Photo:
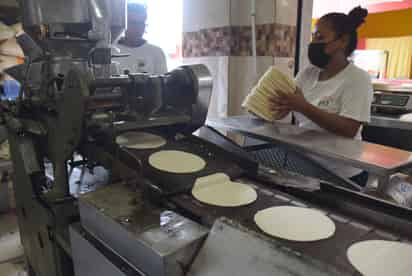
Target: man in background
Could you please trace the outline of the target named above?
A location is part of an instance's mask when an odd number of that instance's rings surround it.
[[[122,54],[130,54],[130,56],[117,58],[114,60],[119,62],[121,72],[128,70],[132,73],[140,73],[163,74],[167,72],[167,67],[165,55],[161,48],[147,42],[143,37],[146,27],[147,13],[147,9],[145,5],[138,3],[128,3],[127,10],[127,31],[126,29],[125,37],[120,40],[117,46]]]

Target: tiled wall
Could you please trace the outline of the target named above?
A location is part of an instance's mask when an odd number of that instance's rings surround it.
[[[184,63],[203,63],[207,65],[215,78],[214,83],[213,98],[209,112],[209,117],[217,117],[244,113],[240,106],[244,98],[249,92],[259,78],[271,65],[275,65],[281,70],[293,77],[293,71],[295,51],[297,4],[297,0],[257,0],[256,18],[257,72],[255,72],[252,54],[252,30],[250,24],[250,16],[251,0],[184,0],[183,47]]]
[[[301,32],[300,39],[300,50],[299,63],[300,69],[304,68],[310,64],[310,63],[307,57],[308,52],[307,54],[308,45],[311,39],[311,32],[312,32],[311,28],[313,9],[314,0],[304,0],[303,2],[302,13]]]
[[[183,38],[183,57],[191,58],[192,57],[219,56],[252,56],[252,28],[249,26],[227,26],[205,29],[193,32],[185,32]],[[286,25],[275,23],[257,25],[256,29],[257,51],[257,56],[267,56],[290,57],[294,56],[294,48],[289,46],[295,44],[296,30],[295,26]]]

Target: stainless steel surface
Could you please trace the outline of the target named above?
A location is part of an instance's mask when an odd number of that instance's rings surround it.
[[[210,101],[213,87],[213,79],[211,73],[205,65],[192,65],[186,67],[193,73],[193,77],[195,81],[196,87],[198,91],[197,99],[193,109],[197,111],[193,115],[190,130],[189,128],[188,132],[192,133],[200,127],[204,125],[206,120]]]
[[[70,70],[74,70],[74,69],[81,73],[86,75],[87,74],[91,75],[92,73],[91,69],[89,66],[88,61],[87,61],[83,59],[75,59],[68,57],[58,57],[51,60],[50,64],[50,68],[51,72],[50,73],[52,77],[57,77],[59,74],[66,75],[68,74]]]
[[[25,137],[20,137],[20,145],[19,143],[21,154],[22,152],[22,159],[24,166],[25,170],[30,174],[38,172],[40,169],[40,165],[37,159],[36,160],[35,149],[34,144],[32,140]]]
[[[355,193],[348,190],[330,185],[323,185],[322,191],[302,197],[302,193],[281,192],[277,189],[253,180],[245,178],[236,180],[254,187],[258,194],[258,200],[247,207],[231,208],[221,208],[199,203],[189,195],[178,195],[172,200],[175,204],[194,216],[201,218],[205,224],[213,226],[219,218],[224,217],[234,221],[232,227],[251,236],[245,241],[232,232],[223,232],[219,240],[213,243],[214,247],[210,248],[209,242],[220,229],[216,227],[212,228],[204,246],[195,261],[192,270],[200,275],[256,275],[262,267],[264,273],[268,262],[273,264],[265,275],[283,275],[285,274],[272,272],[278,267],[281,272],[283,268],[294,269],[290,262],[305,262],[304,256],[309,256],[314,259],[351,275],[358,275],[347,259],[346,253],[349,246],[360,241],[373,239],[406,240],[411,237],[411,231],[410,210],[365,194]],[[253,217],[257,211],[267,208],[287,205],[312,208],[320,211],[333,220],[336,226],[335,234],[330,239],[314,242],[294,242],[276,238],[263,234],[253,221]],[[287,260],[283,262],[285,266],[276,266],[278,259],[272,256],[279,253],[277,243],[281,245],[288,252],[299,252],[297,259]],[[265,244],[266,240],[272,247],[269,253],[261,248],[255,250],[256,244]],[[253,238],[260,239],[261,243],[253,241]],[[385,235],[381,235],[383,229],[387,231]],[[239,224],[246,228],[242,230]],[[246,263],[251,266],[246,268]],[[258,267],[253,270],[252,266]],[[236,273],[234,269],[239,269]]]
[[[30,64],[28,70],[26,64],[22,64],[15,66],[9,68],[5,70],[5,72],[21,83],[27,82],[27,86],[29,89],[36,90],[40,88],[42,79],[42,64],[41,62],[38,62]]]
[[[31,62],[37,61],[42,55],[42,49],[36,43],[31,36],[26,33],[22,33],[16,37],[16,40],[18,44],[21,48],[23,52],[25,57],[27,57],[30,61]]]
[[[406,85],[392,84],[389,82],[379,82],[379,81],[373,83],[373,89],[375,90],[388,91],[393,92],[397,92],[412,93],[412,85],[410,84]]]
[[[408,93],[380,91],[374,91],[372,106],[372,111],[378,111],[391,114],[392,113],[400,113],[410,111],[412,111],[412,94]]]
[[[306,129],[287,124],[278,123],[270,124],[258,119],[248,116],[238,116],[225,119],[217,119],[208,121],[207,124],[213,127],[227,129],[240,132],[246,135],[270,142],[279,143],[295,149],[305,153],[312,154],[339,162],[343,164],[365,170],[377,175],[386,176],[412,166],[412,153],[398,149],[356,140],[343,138],[329,133]]]
[[[3,125],[0,125],[0,143],[2,143],[6,140],[7,140],[8,137],[7,130]]]
[[[22,0],[20,3],[23,13],[23,23],[26,27],[30,27],[43,24],[58,23],[87,23],[89,18],[89,6],[88,4],[89,0],[71,0],[69,6],[66,0]]]
[[[136,192],[123,184],[114,184],[85,195],[80,198],[79,203],[81,222],[85,229],[109,246],[129,262],[148,275],[158,276],[165,275],[183,275],[185,266],[189,264],[207,233],[207,229],[173,212],[160,209],[136,202]]]
[[[237,132],[215,129],[208,127],[203,127],[198,134],[201,138],[211,142],[223,148],[227,151],[241,156],[245,156],[245,158],[254,160],[259,163],[259,168],[265,168],[274,169],[278,171],[292,172],[298,175],[296,180],[303,176],[308,176],[306,183],[313,183],[311,179],[317,179],[319,185],[319,180],[329,182],[339,186],[346,187],[360,191],[362,188],[346,178],[339,176],[334,172],[329,169],[324,167],[312,158],[305,157],[297,152],[293,152],[284,147],[280,147],[269,142],[247,137],[243,134]],[[286,179],[279,181],[288,185],[291,184],[289,180],[291,175],[284,175]],[[276,180],[272,182],[280,182]]]
[[[220,219],[215,222],[205,243],[195,260],[188,274],[190,276],[214,276],[231,275],[244,276],[248,275],[261,276],[277,275],[282,276],[315,276],[350,275],[323,264],[283,246],[279,243],[233,223],[225,219]]]
[[[75,271],[75,276],[145,276],[143,273],[131,265],[123,259],[111,249],[96,239],[84,230],[81,226],[77,224],[70,226],[70,237],[72,248],[72,253]]]
[[[110,1],[111,5],[111,40],[112,42],[116,42],[123,33],[126,28],[127,9],[126,0],[118,0],[114,1]]]
[[[113,129],[117,132],[125,132],[125,131],[141,129],[148,128],[166,126],[175,125],[190,121],[191,117],[187,115],[177,115],[173,116],[165,117],[158,116],[160,117],[150,117],[144,120],[130,121],[123,121],[115,123]]]
[[[312,192],[317,191],[321,189],[320,180],[315,178],[304,176],[299,174],[293,173],[283,170],[277,170],[261,166],[260,165],[259,170],[259,177],[266,180],[277,184],[278,185],[286,187],[291,187],[296,189],[300,189],[305,191]]]
[[[374,95],[372,105],[372,109],[387,113],[397,113],[409,111],[412,111],[412,83],[403,83],[400,81],[380,81],[373,83]]]
[[[97,32],[104,36],[111,32],[111,36],[108,37],[109,41],[116,41],[122,33],[126,27],[126,0],[70,0],[70,5],[68,5],[66,0],[20,0],[23,16],[23,23],[25,28],[31,28],[37,26],[53,24],[93,23],[93,32]],[[94,33],[93,36],[97,35]]]
[[[412,130],[412,113],[408,113],[406,114],[399,115],[383,114],[372,114],[371,118],[371,122],[369,124],[370,126],[386,128],[390,128],[404,130]]]
[[[192,133],[202,126],[203,126],[206,119],[212,88],[212,78],[210,73],[206,66],[202,65],[192,65],[179,67],[165,75],[153,76],[146,74],[132,74],[128,76],[115,77],[108,79],[94,81],[89,84],[92,90],[99,89],[109,89],[117,87],[121,87],[123,92],[117,99],[113,99],[113,103],[121,104],[122,110],[129,111],[125,120],[124,112],[113,120],[114,128],[120,131],[135,128],[145,128],[166,125],[181,125],[180,131],[186,133]],[[106,122],[106,128],[112,127],[110,122]]]

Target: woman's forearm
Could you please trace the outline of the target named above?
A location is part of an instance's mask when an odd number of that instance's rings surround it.
[[[309,119],[328,131],[338,135],[346,137],[351,138],[355,137],[361,125],[361,123],[355,120],[348,118],[343,117],[339,115],[327,112],[309,103],[308,103],[299,111]]]

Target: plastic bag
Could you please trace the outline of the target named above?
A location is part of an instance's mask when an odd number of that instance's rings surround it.
[[[16,34],[15,30],[11,27],[8,26],[1,22],[0,23],[0,42],[4,40],[7,40],[14,37]]]
[[[18,44],[15,37],[14,39],[14,37],[7,40],[2,43],[0,43],[0,55],[4,55],[9,56],[19,57],[23,58],[24,56],[24,54],[21,48]]]

